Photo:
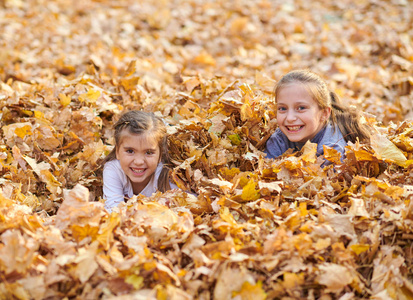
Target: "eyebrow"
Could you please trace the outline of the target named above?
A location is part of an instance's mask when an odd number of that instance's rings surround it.
[[[310,105],[308,103],[304,102],[296,102],[298,103],[294,103],[294,105]],[[287,106],[287,104],[285,103],[278,103],[275,105],[279,106],[277,105],[282,105]]]

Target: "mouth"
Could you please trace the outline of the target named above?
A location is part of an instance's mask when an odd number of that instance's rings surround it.
[[[285,126],[288,131],[291,132],[296,132],[303,128],[305,126],[303,125],[300,125],[296,126]]]
[[[132,172],[136,175],[142,175],[145,171],[147,169],[143,168],[130,168]]]

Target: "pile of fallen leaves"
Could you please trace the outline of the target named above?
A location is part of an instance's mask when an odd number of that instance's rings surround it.
[[[0,8],[0,192],[0,299],[257,299],[411,299],[413,295],[413,77],[412,5],[404,0],[325,3],[321,1],[220,1],[188,0],[143,1],[121,0],[82,1],[74,5],[69,1],[1,0]],[[326,149],[324,157],[317,157],[315,145],[308,143],[299,153],[288,153],[275,160],[266,159],[262,151],[266,141],[276,128],[274,104],[271,95],[276,80],[292,68],[310,68],[325,77],[330,87],[349,105],[355,105],[364,111],[363,120],[371,125],[373,134],[369,144],[349,143],[343,164],[334,149]],[[147,197],[135,196],[109,215],[103,207],[100,163],[113,147],[112,126],[121,112],[129,109],[154,111],[168,122],[169,148],[173,164],[171,177],[183,191],[176,190]],[[322,168],[323,158],[334,163]]]

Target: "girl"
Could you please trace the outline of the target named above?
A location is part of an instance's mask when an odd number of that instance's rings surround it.
[[[108,211],[115,207],[124,200],[138,194],[142,194],[146,196],[150,196],[158,190],[164,192],[172,188],[177,188],[177,185],[169,183],[169,168],[168,170],[169,156],[167,150],[167,134],[165,125],[162,119],[156,116],[152,113],[148,113],[141,111],[129,111],[121,116],[114,126],[115,132],[114,136],[115,140],[115,147],[104,160],[103,181],[103,198],[106,199],[105,206]]]
[[[274,91],[277,108],[277,119],[278,127],[274,134],[270,137],[266,144],[265,152],[268,158],[274,158],[281,155],[290,148],[296,151],[300,150],[309,139],[313,143],[317,143],[317,155],[324,154],[323,145],[331,147],[339,151],[344,157],[345,151],[345,147],[348,141],[355,142],[357,138],[361,141],[365,141],[369,139],[370,135],[367,125],[361,124],[359,115],[356,110],[344,107],[335,93],[329,92],[326,83],[316,74],[310,71],[304,70],[298,70],[287,73],[277,84]]]

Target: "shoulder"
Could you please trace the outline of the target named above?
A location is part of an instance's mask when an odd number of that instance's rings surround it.
[[[116,160],[112,160],[105,163],[103,170],[103,177],[112,177],[110,178],[117,177],[121,177],[121,179],[126,176],[123,171],[120,164],[119,160],[115,159]]]
[[[109,161],[104,164],[104,170],[109,169],[113,170],[114,169],[121,169],[120,163],[118,159],[114,159],[114,160]]]
[[[288,139],[282,131],[278,128],[276,130],[267,141],[266,143],[266,147],[264,151],[267,155],[267,158],[273,158],[277,157],[281,155],[287,150],[290,148],[289,141]]]
[[[330,141],[343,146],[347,145],[347,143],[342,133],[337,125],[336,125],[328,124],[330,125],[326,128],[329,132],[326,136]]]
[[[345,151],[345,146],[347,146],[347,143],[344,138],[338,126],[336,125],[328,124],[324,135],[322,139],[318,145],[322,147],[324,145],[328,146],[337,150],[344,154]]]
[[[119,160],[115,159],[110,161],[109,161],[104,164],[103,172],[105,173],[117,171],[122,171],[123,173]]]

